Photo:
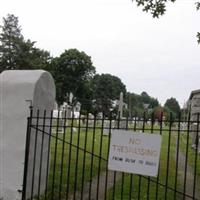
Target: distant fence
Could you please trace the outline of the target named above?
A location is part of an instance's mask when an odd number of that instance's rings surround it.
[[[182,121],[180,115],[178,120],[173,119],[156,121],[153,116],[146,120],[145,113],[142,119],[135,118],[131,119],[129,118],[117,119],[113,118],[111,112],[110,117],[104,117],[100,118],[88,114],[77,118],[66,116],[66,112],[62,116],[53,117],[53,112],[39,111],[31,111],[31,115],[28,119],[26,153],[23,190],[22,200],[29,199],[53,200],[76,199],[143,199],[193,199],[200,200],[200,176],[199,119],[199,114],[196,121]],[[151,177],[114,171],[109,171],[107,167],[111,132],[115,129],[131,130],[138,133],[143,132],[151,134],[158,134],[162,136],[162,143],[160,159],[159,172],[157,177]]]

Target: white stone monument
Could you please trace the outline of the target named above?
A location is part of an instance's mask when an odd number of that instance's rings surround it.
[[[120,119],[123,117],[123,107],[126,105],[123,101],[123,94],[124,93],[120,92],[120,97],[118,102],[117,103],[117,104],[119,107],[118,111]]]
[[[124,107],[127,108],[127,104],[123,102],[123,94],[124,93],[120,92],[120,96],[118,101],[117,102],[118,107],[119,105],[118,112],[118,119],[115,123],[115,127],[121,129],[126,129],[126,118],[123,117],[123,109]]]
[[[27,118],[30,114],[29,107],[29,103],[31,103],[33,107],[33,113],[35,114],[37,109],[41,109],[41,115],[46,108],[47,112],[53,109],[55,100],[55,87],[53,78],[48,72],[41,70],[8,70],[10,71],[5,71],[0,74],[0,199],[7,200],[16,200],[21,199],[23,182],[24,169],[27,123]],[[30,142],[29,157],[28,162],[26,199],[30,198],[32,178],[34,150],[35,134],[35,130],[31,128]],[[42,165],[41,188],[41,193],[44,192],[46,171],[47,157],[49,136],[44,136],[43,162]],[[41,148],[41,139],[42,137],[39,130],[37,143],[35,167],[35,175],[34,179],[35,181],[33,195],[36,194],[36,185],[38,185],[39,167],[38,168]]]
[[[110,123],[111,123],[110,120],[104,120],[103,129],[103,135],[109,136],[107,135],[109,135]],[[112,127],[111,126],[111,128],[112,128]]]

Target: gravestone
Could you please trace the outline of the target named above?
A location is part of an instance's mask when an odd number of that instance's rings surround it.
[[[54,102],[54,106],[53,110],[58,110],[58,105],[56,101]]]
[[[118,111],[118,113],[120,120],[123,116],[123,107],[125,106],[126,108],[127,104],[123,102],[123,94],[124,93],[120,92],[120,96],[118,101],[117,102],[118,108],[119,106]]]
[[[73,105],[73,110],[74,118],[77,119],[80,117],[81,105],[80,101],[79,103],[78,101],[75,105],[74,107]]]
[[[123,102],[123,94],[124,93],[120,92],[120,96],[118,102],[117,100],[118,110],[118,120],[115,121],[115,123],[114,127],[120,129],[126,129],[127,127],[126,119],[123,117],[123,108],[128,106],[127,105],[127,104]]]
[[[64,124],[65,126],[64,122],[67,120],[64,119],[65,113],[65,112],[64,108],[61,108],[60,111],[60,115],[58,119],[56,120],[60,120],[58,122],[58,132],[60,133],[64,133]]]
[[[90,113],[89,112],[88,119],[88,127],[93,128],[94,126],[94,115]]]
[[[188,126],[186,122],[182,122],[181,121],[180,126],[181,131],[186,131],[187,130],[187,126]]]
[[[108,136],[115,126],[115,121],[113,120],[111,121],[107,119],[104,120],[103,129],[103,135],[104,135]]]
[[[128,127],[126,118],[122,118],[124,117],[120,118],[120,119],[115,121],[115,123],[114,127],[118,129],[127,129]]]
[[[110,129],[109,131],[110,127],[111,126],[113,126],[109,124],[111,123],[110,120],[104,120],[103,129],[103,135],[109,135],[109,134]],[[113,127],[111,127],[111,128],[112,128]]]
[[[55,99],[55,87],[53,78],[48,72],[41,70],[8,70],[10,71],[5,71],[0,74],[0,127],[0,162],[0,185],[1,183],[0,199],[7,200],[21,200],[23,181],[24,169],[27,123],[27,118],[30,114],[29,106],[32,105],[33,109],[33,115],[35,116],[38,109],[41,111],[40,117],[43,117],[44,109],[46,109],[46,117],[50,116],[50,110],[53,110]],[[35,136],[36,130],[31,128],[28,163],[26,193],[26,199],[30,198],[33,169],[33,164]],[[49,137],[47,134],[44,138],[44,148],[42,152],[43,159],[42,162],[42,172],[40,189],[41,193],[44,192],[46,182],[45,181],[47,161],[48,147]],[[41,149],[42,137],[41,131],[38,131],[37,147],[36,151],[35,168],[35,174],[34,178],[35,182],[33,193],[35,196],[38,183],[39,175],[39,161]],[[36,124],[36,120],[32,119],[32,125]],[[48,132],[49,127],[43,131]],[[48,119],[45,124],[49,124]]]

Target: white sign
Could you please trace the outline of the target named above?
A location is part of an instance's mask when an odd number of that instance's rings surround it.
[[[161,143],[161,135],[152,134],[138,133],[130,131],[122,130],[113,130],[111,135],[110,148],[108,164],[108,169],[110,170],[119,171],[138,174],[150,176],[157,176],[159,163]]]

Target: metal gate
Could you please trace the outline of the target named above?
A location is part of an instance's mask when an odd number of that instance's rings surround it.
[[[197,121],[183,121],[181,115],[177,119],[173,119],[171,115],[168,120],[164,119],[156,120],[153,114],[150,118],[145,115],[141,118],[137,118],[137,115],[133,118],[116,119],[111,112],[109,116],[102,116],[87,114],[84,116],[67,116],[67,113],[58,112],[57,116],[54,116],[53,112],[41,111],[32,111],[28,119],[27,134],[26,153],[23,188],[23,200],[29,199],[54,200],[89,199],[93,200],[102,199],[115,200],[122,199],[126,200],[141,199],[163,200],[180,199],[200,199],[200,172],[199,135],[199,115]],[[150,177],[113,171],[109,171],[107,167],[111,134],[113,129],[120,129],[131,130],[139,133],[141,132],[159,134],[162,136],[162,143],[158,177]],[[194,134],[196,138],[195,145],[193,145]]]

